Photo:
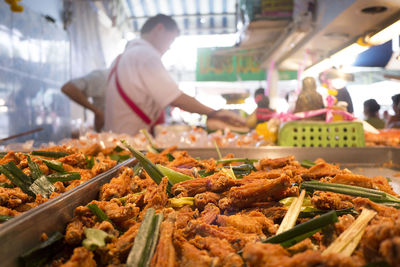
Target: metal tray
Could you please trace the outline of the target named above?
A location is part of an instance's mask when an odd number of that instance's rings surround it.
[[[38,206],[7,222],[0,225],[0,258],[1,266],[17,266],[18,256],[32,248],[36,245],[40,243],[40,238],[43,233],[50,235],[57,231],[63,232],[65,228],[66,223],[72,219],[74,209],[80,205],[84,205],[96,198],[101,186],[111,180],[123,166],[131,166],[136,160],[133,158],[117,165],[111,169],[70,190],[57,197],[46,202]]]
[[[1,266],[16,266],[18,256],[30,249],[39,243],[41,234],[46,232],[49,236],[56,231],[63,232],[67,223],[71,220],[74,210],[77,206],[86,204],[97,197],[101,185],[105,184],[117,173],[121,166],[126,166],[133,165],[134,160],[131,159],[98,176],[68,192],[43,204],[36,208],[0,226],[0,258]],[[273,158],[294,155],[298,161],[307,159],[314,160],[318,158],[322,158],[328,162],[333,163],[339,163],[342,167],[346,167],[357,173],[363,174],[367,176],[384,176],[392,179],[392,185],[396,192],[400,193],[400,178],[395,176],[396,173],[400,173],[400,149],[392,148],[312,148],[266,147],[264,148],[220,148],[222,154],[233,153],[235,157],[262,158]],[[201,149],[185,149],[192,157],[199,157],[204,159],[212,157],[217,158],[217,153],[215,149],[207,148]],[[383,167],[383,163],[393,162],[392,166],[387,167]]]

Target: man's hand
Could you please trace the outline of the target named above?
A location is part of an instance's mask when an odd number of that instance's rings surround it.
[[[247,132],[250,130],[249,129],[246,125],[246,120],[235,113],[231,111],[227,110],[219,110],[208,114],[207,125],[207,127],[211,130],[221,129],[228,128],[234,131],[241,132]]]
[[[104,123],[105,119],[104,114],[103,112],[98,110],[94,113],[95,115],[95,130],[98,132],[100,132],[104,125]]]

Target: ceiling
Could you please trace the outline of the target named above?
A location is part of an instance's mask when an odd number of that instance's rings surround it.
[[[236,0],[123,0],[124,5],[126,6],[127,16],[131,23],[132,31],[138,32],[146,19],[160,13],[173,16],[177,23],[183,35],[194,34],[211,34],[232,33],[236,32]]]

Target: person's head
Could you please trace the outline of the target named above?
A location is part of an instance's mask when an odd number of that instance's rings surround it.
[[[393,105],[392,106],[394,111],[396,115],[399,114],[400,114],[400,94],[395,94],[397,95],[392,96]]]
[[[172,17],[162,14],[158,14],[158,15],[151,17],[145,22],[140,31],[141,37],[149,42],[163,55],[168,49],[180,32],[176,22]]]
[[[343,88],[347,85],[347,81],[351,79],[350,75],[346,74],[334,68],[332,68],[320,73],[319,78],[321,85],[329,89],[333,89],[338,90]]]
[[[375,99],[369,99],[364,102],[364,114],[369,117],[373,117],[377,115],[377,113],[380,109],[380,106]]]
[[[269,108],[269,99],[266,95],[265,97],[265,90],[262,88],[260,88],[256,90],[254,94],[255,100],[256,103],[258,107],[263,108]]]

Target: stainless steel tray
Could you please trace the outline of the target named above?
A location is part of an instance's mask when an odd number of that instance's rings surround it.
[[[101,185],[107,183],[118,171],[121,166],[133,165],[133,160],[131,159],[96,177],[72,190],[67,192],[60,196],[47,202],[36,208],[0,226],[0,258],[1,266],[16,266],[18,256],[30,249],[39,243],[41,234],[46,232],[49,236],[56,231],[63,232],[67,223],[72,217],[73,211],[77,206],[86,204],[96,198]],[[263,148],[220,148],[222,154],[233,153],[236,157],[261,158],[267,157],[272,158],[293,155],[300,161],[305,159],[314,160],[317,158],[323,158],[328,162],[341,164],[341,167],[347,167],[355,172],[369,176],[374,176],[378,175],[392,178],[392,184],[396,192],[400,193],[400,178],[393,175],[400,172],[395,166],[400,166],[400,149],[392,148],[308,148],[267,147]],[[207,148],[202,149],[185,149],[192,157],[208,158],[212,157],[217,158],[217,154],[215,149]],[[391,162],[395,165],[391,167],[383,167],[383,163]]]
[[[17,262],[18,256],[39,244],[42,233],[46,233],[50,236],[53,233],[57,231],[63,232],[65,228],[66,223],[72,219],[74,209],[80,205],[84,205],[96,198],[101,186],[106,183],[117,174],[121,167],[133,165],[136,159],[130,159],[122,163],[67,192],[55,198],[48,201],[33,209],[28,211],[21,215],[7,222],[0,225],[0,266],[17,266]]]

